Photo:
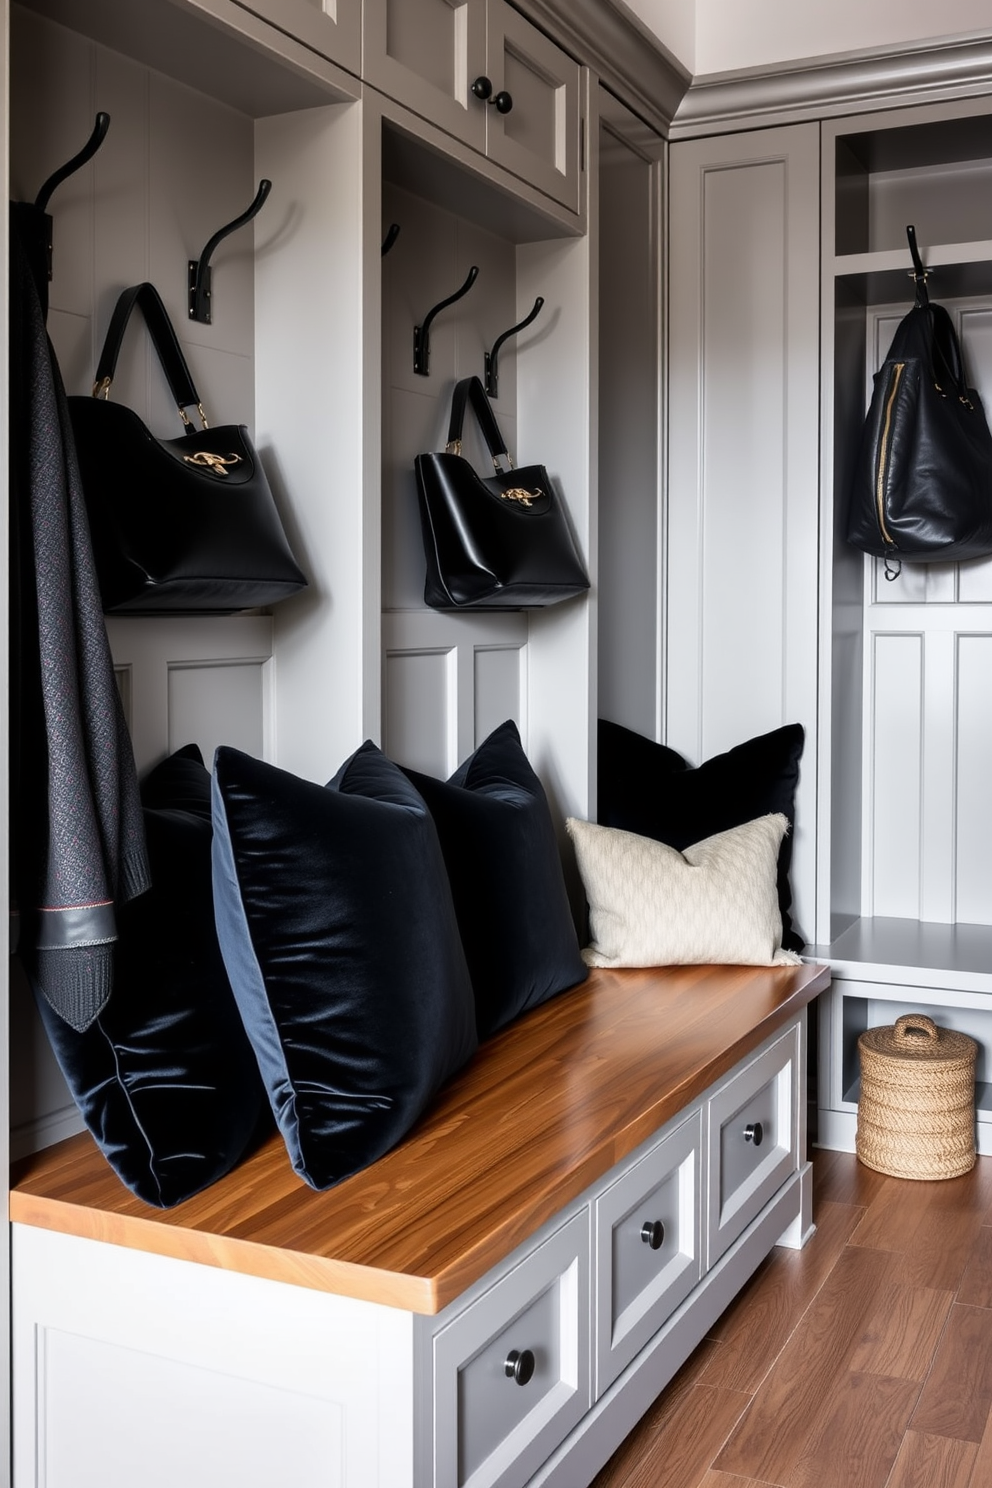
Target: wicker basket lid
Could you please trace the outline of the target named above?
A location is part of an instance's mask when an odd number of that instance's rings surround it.
[[[916,1063],[925,1062],[947,1066],[955,1064],[970,1065],[976,1061],[977,1044],[970,1036],[938,1026],[927,1016],[920,1014],[908,1014],[899,1018],[894,1025],[877,1027],[864,1031],[858,1039],[859,1048],[873,1054]]]

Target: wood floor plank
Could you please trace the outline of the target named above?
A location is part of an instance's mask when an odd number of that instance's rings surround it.
[[[825,1200],[813,1207],[817,1230],[801,1252],[778,1247],[720,1321],[715,1331],[723,1346],[714,1353],[701,1376],[702,1382],[754,1392],[787,1342],[798,1321],[823,1284],[860,1221],[862,1211],[859,1207]]]
[[[716,1341],[706,1339],[700,1344],[598,1474],[590,1488],[626,1488],[630,1475],[655,1437],[678,1408],[681,1402],[697,1382],[713,1353],[721,1347]]]
[[[711,1465],[716,1454],[749,1402],[749,1398],[745,1393],[696,1384],[687,1392],[662,1428],[652,1438],[648,1450],[627,1480],[626,1488],[698,1488]]]
[[[911,1251],[915,1235],[923,1219],[933,1184],[890,1178],[886,1178],[873,1197],[862,1221],[852,1238],[852,1245],[900,1253]]]
[[[774,1483],[787,1482],[826,1408],[839,1379],[848,1373],[848,1358],[858,1341],[873,1300],[890,1278],[891,1259],[884,1251],[848,1246],[772,1367],[759,1392],[713,1465],[723,1471]]]
[[[970,1488],[972,1473],[978,1449],[975,1443],[910,1431],[905,1436],[886,1488]]]
[[[973,1245],[970,1258],[957,1293],[957,1300],[963,1304],[988,1308],[992,1308],[992,1225],[986,1224],[980,1228]]]
[[[954,1291],[939,1291],[889,1282],[879,1293],[850,1361],[850,1370],[860,1373],[896,1377],[921,1383],[926,1379],[954,1298]]]
[[[909,1284],[957,1290],[970,1263],[985,1220],[984,1186],[979,1180],[968,1185],[966,1177],[943,1182],[927,1194],[926,1203],[911,1246],[906,1249],[905,1277]]]
[[[917,1382],[849,1372],[836,1381],[828,1406],[793,1472],[786,1479],[789,1488],[882,1488],[887,1482],[919,1393]]]
[[[776,1488],[776,1485],[764,1484],[755,1479],[747,1479],[710,1469],[700,1482],[699,1488]]]
[[[979,1445],[968,1488],[987,1488],[992,1482],[992,1415],[991,1413]]]
[[[867,1207],[878,1193],[889,1181],[886,1176],[866,1167],[854,1154],[817,1148],[813,1153],[813,1198],[814,1208],[819,1199]]]
[[[981,1443],[992,1405],[992,1312],[986,1309],[955,1304],[951,1309],[932,1367],[912,1419],[912,1430]]]

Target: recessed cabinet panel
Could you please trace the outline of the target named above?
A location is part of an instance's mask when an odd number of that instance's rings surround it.
[[[575,212],[579,208],[579,66],[510,7],[493,0],[490,6],[488,64],[494,99],[505,92],[513,104],[504,112],[498,102],[489,107],[487,153],[491,159],[527,180]]]
[[[521,1488],[585,1413],[590,1401],[588,1333],[589,1266],[587,1210],[581,1211],[437,1334],[434,1343],[435,1424],[435,1488]]]
[[[700,1276],[700,1215],[701,1115],[698,1111],[627,1170],[595,1203],[596,1259],[596,1393],[597,1399],[692,1290]]]
[[[470,91],[474,80],[485,75],[486,49],[485,33],[486,17],[485,0],[365,0],[364,23],[364,75],[375,87],[479,151],[485,148],[487,104]]]
[[[796,1074],[799,1068],[799,1028],[797,1024],[721,1089],[708,1101],[708,1163],[707,1268],[711,1267],[751,1222],[790,1174],[798,1170],[798,1115]]]
[[[358,75],[361,69],[361,0],[235,0],[241,7],[269,22],[348,71]]]

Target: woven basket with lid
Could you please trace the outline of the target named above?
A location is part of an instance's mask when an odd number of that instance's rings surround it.
[[[856,1141],[856,1154],[865,1165],[888,1175],[914,1179],[953,1178],[969,1171],[975,1163],[975,1068],[977,1045],[968,1035],[938,1027],[929,1017],[910,1013],[898,1019],[894,1025],[869,1029],[860,1035],[861,1082]]]

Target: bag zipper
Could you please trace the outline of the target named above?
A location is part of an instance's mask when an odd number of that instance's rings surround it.
[[[906,363],[895,363],[893,379],[886,403],[876,480],[876,514],[883,541],[895,547],[894,542],[886,526],[884,512],[884,498],[886,462],[889,451],[893,405]]]

